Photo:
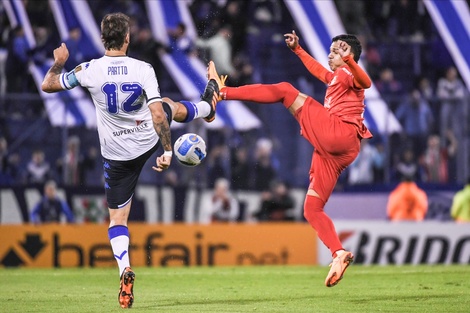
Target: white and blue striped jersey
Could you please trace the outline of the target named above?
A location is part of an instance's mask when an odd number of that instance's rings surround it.
[[[80,64],[74,70],[60,75],[60,81],[63,89],[71,89],[79,85],[89,90],[94,103],[97,117],[97,125],[101,148],[101,153],[104,158],[121,161],[134,159],[151,149],[160,140],[154,129],[151,114],[148,105],[156,101],[161,101],[158,82],[153,67],[148,63],[126,56],[105,56]]]

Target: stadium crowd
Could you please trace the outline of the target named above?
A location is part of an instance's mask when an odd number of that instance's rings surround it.
[[[402,132],[391,134],[374,134],[374,138],[363,142],[359,157],[341,177],[337,187],[344,189],[364,186],[369,189],[382,184],[394,184],[411,175],[417,183],[461,186],[469,175],[469,144],[470,140],[468,91],[421,1],[403,0],[363,1],[335,0],[336,5],[347,32],[357,34],[363,45],[363,61],[378,91],[402,125]],[[188,0],[198,34],[196,39],[188,37],[184,23],[168,31],[172,39],[168,46],[158,42],[152,37],[143,0],[99,1],[88,0],[97,22],[107,13],[120,11],[132,17],[130,55],[151,63],[157,72],[162,94],[181,100],[181,94],[159,59],[157,51],[176,49],[199,56],[203,61],[214,60],[220,73],[229,75],[228,86],[236,86],[249,83],[288,81],[323,103],[325,86],[311,78],[283,42],[282,34],[297,28],[282,0],[243,1],[237,0],[215,1]],[[52,178],[65,185],[102,185],[99,146],[93,129],[77,128],[64,129],[51,127],[36,86],[28,71],[27,61],[44,62],[60,42],[47,0],[24,1],[38,45],[32,52],[26,48],[24,31],[19,27],[11,29],[4,7],[0,4],[1,41],[0,46],[0,153],[1,159],[0,184],[5,186],[35,183],[42,184]],[[219,177],[228,179],[233,190],[268,191],[274,182],[281,181],[291,187],[307,187],[308,179],[304,174],[309,168],[310,147],[299,137],[298,142],[287,139],[299,131],[294,119],[288,121],[275,109],[246,104],[263,122],[262,128],[243,132],[231,129],[204,130],[209,152],[207,160],[197,169],[185,169],[174,162],[172,169],[163,175],[155,175],[150,171],[143,171],[142,182],[177,185],[197,183],[212,188]],[[71,57],[67,68],[95,56],[83,55],[76,43],[81,31],[74,28],[67,43]],[[174,129],[173,139],[186,130]],[[278,128],[279,123],[285,123],[286,127]]]

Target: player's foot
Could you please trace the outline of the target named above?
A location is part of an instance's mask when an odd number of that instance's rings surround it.
[[[228,76],[226,75],[218,75],[215,65],[213,61],[211,61],[208,63],[207,72],[207,79],[209,80],[214,79],[216,82],[219,89],[219,91],[223,88],[225,87],[225,82]],[[219,96],[219,100],[223,100],[220,98]]]
[[[225,81],[228,76],[218,76],[215,66],[214,62],[210,61],[208,65],[207,72],[208,83],[207,84],[203,94],[201,97],[201,100],[205,101],[211,105],[211,110],[208,116],[203,119],[208,122],[212,122],[215,118],[216,108],[218,101],[222,100],[219,94],[220,90],[225,86]]]
[[[326,287],[332,287],[339,283],[339,282],[343,277],[343,275],[347,268],[353,261],[354,256],[351,252],[342,250],[343,251],[338,252],[336,257],[335,257],[330,265],[330,270],[326,278],[325,283]]]
[[[201,97],[201,100],[206,102],[209,103],[209,104],[211,108],[210,112],[208,116],[204,117],[204,120],[210,123],[211,122],[215,119],[216,107],[219,100],[219,89],[217,83],[214,79],[210,79],[207,83],[204,92]]]
[[[135,274],[134,273],[130,267],[126,267],[122,275],[121,276],[120,285],[120,289],[119,293],[118,298],[121,308],[131,308],[134,300],[133,289],[134,282],[135,278]]]

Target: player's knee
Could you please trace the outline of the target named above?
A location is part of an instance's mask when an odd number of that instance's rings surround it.
[[[324,201],[320,199],[321,198],[315,196],[307,195],[305,200],[304,207],[304,216],[306,220],[310,222],[311,221],[316,218],[315,217],[316,213],[319,213],[324,211],[324,205],[325,205]]]
[[[285,93],[290,93],[295,92],[293,93],[298,93],[298,91],[291,83],[285,82],[281,82],[274,85],[278,86],[277,87]]]
[[[282,103],[284,104],[285,108],[289,109],[293,114],[303,103],[296,103],[296,100],[300,92],[291,84],[287,82],[282,82],[280,83],[275,84],[282,95],[283,100]]]

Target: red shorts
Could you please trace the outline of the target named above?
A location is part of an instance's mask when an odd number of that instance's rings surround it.
[[[344,122],[339,117],[332,115],[319,103],[310,97],[308,97],[304,105],[295,112],[295,116],[300,125],[302,136],[308,140],[315,148],[310,169],[310,181],[309,188],[315,191],[325,203],[326,203],[331,194],[342,171],[354,161],[360,150],[360,142],[355,125]]]

